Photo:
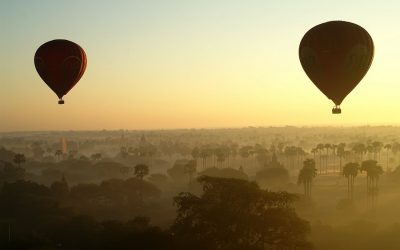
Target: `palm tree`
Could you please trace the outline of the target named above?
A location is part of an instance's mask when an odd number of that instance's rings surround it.
[[[297,147],[293,146],[286,146],[284,150],[284,154],[287,159],[287,167],[293,169],[296,155],[298,154],[298,150]]]
[[[215,151],[216,161],[217,159],[217,166],[218,164],[221,169],[223,167],[223,163],[228,159],[230,151],[228,147],[224,145],[220,145],[222,146],[217,147]]]
[[[328,170],[328,165],[329,155],[329,151],[332,147],[332,145],[328,143],[327,142],[324,146],[325,150],[326,148],[326,152],[325,167],[325,171],[327,174]]]
[[[377,161],[373,160],[367,160],[362,162],[360,171],[366,171],[367,175],[367,206],[371,205],[373,208],[375,200],[378,194],[378,183],[379,177],[383,172],[382,167],[377,164]]]
[[[157,147],[150,143],[149,143],[145,146],[144,147],[144,153],[145,151],[144,155],[148,157],[147,159],[147,163],[148,161],[150,165],[153,165],[153,159],[154,157],[157,153]]]
[[[55,156],[57,157],[58,161],[60,161],[61,157],[63,154],[61,149],[57,149],[55,152]]]
[[[137,164],[134,168],[134,174],[136,178],[140,179],[140,185],[139,196],[140,204],[143,204],[143,189],[144,183],[143,178],[149,174],[149,167],[145,164]]]
[[[285,144],[284,142],[278,142],[277,145],[277,147],[276,147],[279,154],[282,154],[283,152],[283,151]]]
[[[311,152],[313,154],[313,158],[315,162],[316,160],[316,153],[318,153],[318,149],[317,148],[313,148],[312,147]]]
[[[298,185],[303,184],[304,186],[304,193],[306,197],[311,197],[311,187],[312,181],[317,174],[317,170],[315,167],[315,161],[312,159],[306,159],[303,163],[303,167],[300,171],[298,177]]]
[[[251,158],[250,159],[250,164],[251,166],[252,164],[254,168],[255,166],[255,159],[256,151],[254,146],[251,146],[251,149],[249,150],[249,154]],[[251,162],[252,160],[253,162],[253,164]]]
[[[189,179],[189,185],[191,184],[193,175],[196,173],[197,162],[195,160],[191,160],[187,162],[184,166],[184,173],[188,175]]]
[[[302,147],[296,147],[297,161],[297,166],[300,166],[301,162],[302,160],[303,162],[304,157],[306,154],[306,153]]]
[[[13,158],[14,163],[18,165],[18,167],[21,167],[21,164],[26,162],[25,155],[23,154],[15,154],[14,159]]]
[[[256,163],[258,163],[259,166],[265,166],[266,163],[270,161],[270,155],[268,149],[266,149],[263,145],[259,144],[256,144],[254,147]]]
[[[126,159],[128,156],[129,155],[127,147],[123,146],[121,147],[120,148],[120,156],[124,159]]]
[[[142,182],[143,180],[143,178],[149,174],[149,167],[147,165],[143,164],[137,164],[134,168],[134,173],[135,177],[139,178]]]
[[[319,171],[321,175],[322,172],[322,152],[324,148],[324,144],[320,143],[316,146],[316,147],[319,153]]]
[[[336,154],[339,158],[339,171],[342,172],[342,160],[345,155],[345,143],[341,143],[337,146],[336,153]]]
[[[383,146],[383,143],[378,141],[374,141],[372,144],[373,149],[374,153],[374,160],[376,160],[380,161],[380,153]]]
[[[335,157],[338,146],[337,144],[332,144],[331,147],[332,145],[332,149],[331,153],[332,157],[331,157],[333,162],[334,168],[335,171],[335,162],[336,164],[335,159]]]
[[[199,156],[202,160],[202,162],[203,168],[207,168],[207,159],[212,156],[212,150],[211,145],[202,145],[200,149]]]
[[[367,144],[366,148],[365,149],[367,153],[367,159],[371,160],[369,159],[371,159],[371,154],[375,153],[374,152],[374,149],[372,145],[371,144]]]
[[[389,158],[389,150],[393,149],[392,148],[392,145],[391,144],[387,144],[383,147],[386,149],[386,170],[388,173],[389,168],[388,170]]]
[[[229,160],[228,167],[232,166],[231,165],[230,162],[230,158],[232,158],[232,162],[236,162],[236,157],[238,153],[237,150],[238,152],[238,145],[237,143],[233,143],[229,145],[229,157],[231,157],[227,160]]]
[[[95,153],[91,155],[91,159],[94,161],[97,161],[101,159],[102,158],[102,154],[100,153]]]
[[[343,169],[343,173],[342,173],[348,180],[348,199],[353,200],[354,190],[354,180],[358,173],[359,167],[359,163],[355,162],[350,162],[345,165]]]
[[[18,153],[16,154],[15,155],[13,160],[18,166],[18,167],[22,166],[20,165],[26,162],[25,155],[23,154]]]
[[[196,165],[197,165],[197,161],[200,156],[200,151],[198,147],[197,146],[193,148],[191,152],[192,158],[196,161]]]
[[[230,158],[231,152],[230,145],[226,144],[223,144],[222,146],[224,157],[225,155],[225,160],[222,162],[226,162],[226,165],[229,169],[230,165]]]
[[[397,155],[397,154],[400,150],[400,143],[396,142],[395,141],[392,145],[392,152],[396,157]]]
[[[358,143],[354,144],[354,145],[352,149],[355,153],[359,155],[359,161],[362,162],[363,160],[363,155],[366,151],[366,146],[362,143]]]
[[[252,151],[252,146],[242,146],[239,150],[239,155],[240,155],[242,159],[242,164],[240,165],[243,165],[243,158],[245,163],[246,163],[249,156],[250,156],[250,152]]]

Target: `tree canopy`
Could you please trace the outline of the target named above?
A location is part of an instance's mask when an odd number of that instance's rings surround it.
[[[177,207],[177,217],[171,229],[174,234],[180,239],[179,244],[182,249],[219,249],[224,250],[247,249],[251,250],[266,249],[313,249],[312,245],[306,240],[306,236],[309,231],[309,223],[299,218],[292,207],[292,203],[296,196],[285,192],[272,192],[260,189],[256,183],[243,180],[202,176],[198,180],[203,186],[203,193],[200,197],[190,193],[180,193],[174,200]]]

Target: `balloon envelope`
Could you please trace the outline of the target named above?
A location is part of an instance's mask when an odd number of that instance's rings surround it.
[[[353,23],[342,21],[330,21],[316,26],[309,30],[302,39],[299,48],[299,59],[304,70],[313,83],[330,99],[337,105],[340,105],[345,97],[353,90],[366,74],[372,62],[374,53],[374,47],[372,38],[365,29]]]
[[[56,94],[61,99],[59,103],[63,103],[62,98],[65,95],[75,86],[82,76],[86,68],[87,61],[85,52],[80,46],[70,41],[58,39],[50,41],[40,46],[35,53],[34,61],[36,70],[42,79]]]

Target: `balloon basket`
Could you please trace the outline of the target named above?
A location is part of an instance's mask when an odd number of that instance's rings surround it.
[[[58,104],[64,104],[64,100],[60,99],[58,102]]]
[[[341,114],[341,108],[339,107],[334,107],[332,110],[332,114]]]

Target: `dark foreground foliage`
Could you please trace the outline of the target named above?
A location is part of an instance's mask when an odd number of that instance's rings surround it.
[[[228,250],[243,249],[251,250],[266,249],[312,249],[311,243],[307,242],[305,237],[309,230],[309,224],[298,217],[291,206],[294,196],[285,192],[278,193],[266,191],[259,188],[256,183],[243,180],[218,178],[203,176],[198,179],[203,185],[204,193],[199,197],[189,193],[182,193],[174,199],[178,207],[178,214],[175,222],[171,229],[175,236],[179,238],[178,245],[183,249],[224,249]]]
[[[50,188],[33,182],[21,181],[4,184],[0,192],[0,249],[119,249],[162,250],[175,249],[209,249],[231,250],[240,249],[252,250],[265,249],[312,249],[311,244],[305,239],[309,229],[308,223],[297,216],[291,204],[295,196],[284,192],[276,193],[263,190],[254,183],[243,180],[203,176],[199,180],[203,187],[203,193],[200,197],[190,193],[180,193],[174,200],[177,206],[177,217],[170,229],[165,230],[151,225],[148,217],[132,216],[133,219],[124,221],[116,220],[97,220],[92,214],[80,215],[75,211],[83,211],[76,208],[98,195],[112,197],[115,190],[115,196],[127,201],[134,196],[120,197],[125,187],[131,186],[133,179],[108,181],[92,188],[96,196],[92,196],[85,192],[76,192],[79,185],[70,189],[61,182],[53,184]],[[111,208],[115,209],[115,206],[127,206],[124,202],[113,201]],[[60,201],[72,199],[76,200],[67,207]]]

